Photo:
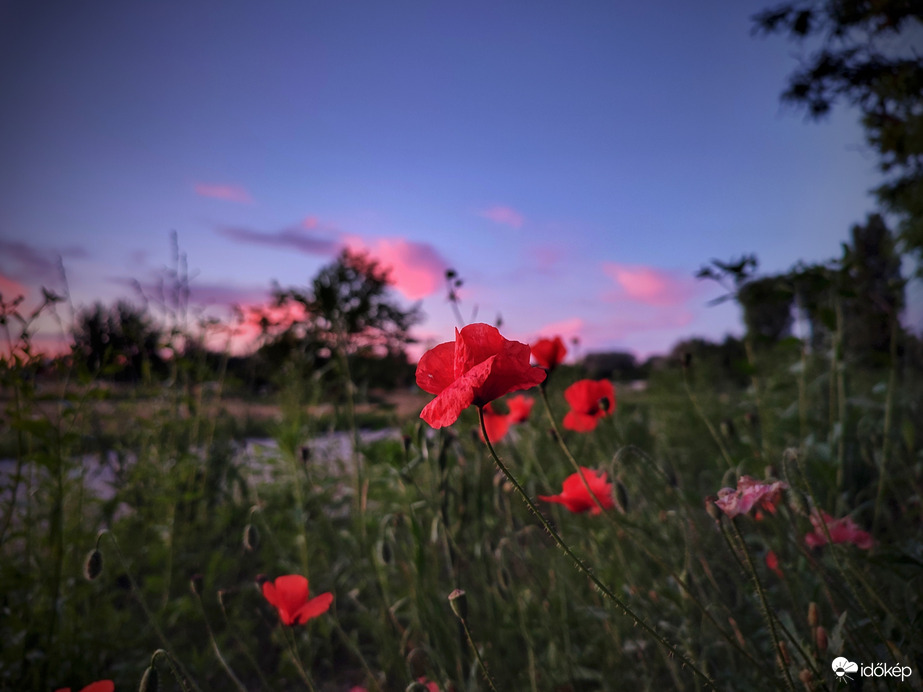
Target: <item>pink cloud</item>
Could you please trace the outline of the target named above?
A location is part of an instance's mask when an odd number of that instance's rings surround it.
[[[479,215],[496,223],[506,225],[516,229],[521,228],[525,220],[523,215],[513,208],[506,206],[494,206],[482,211]]]
[[[603,265],[603,271],[616,282],[621,290],[618,298],[624,298],[650,306],[665,307],[678,305],[686,302],[692,296],[694,285],[691,279],[679,278],[668,272],[652,267],[641,265],[625,265],[606,261]]]
[[[575,318],[548,323],[538,330],[538,334],[537,338],[552,338],[559,335],[566,342],[570,342],[574,337],[579,338],[586,325],[584,318],[575,317]]]
[[[415,300],[432,294],[442,288],[446,271],[449,267],[448,263],[431,245],[402,238],[386,238],[366,241],[357,236],[347,236],[346,246],[355,251],[367,251],[389,271],[392,285],[408,299]]]
[[[5,302],[9,302],[20,296],[26,296],[28,292],[27,288],[21,283],[7,276],[0,274],[0,292]]]
[[[252,204],[254,200],[246,189],[239,185],[196,183],[193,190],[200,196],[245,204]]]

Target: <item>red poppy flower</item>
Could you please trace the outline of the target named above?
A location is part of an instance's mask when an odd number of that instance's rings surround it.
[[[776,506],[781,498],[782,490],[789,488],[788,484],[782,481],[776,481],[769,483],[757,481],[745,475],[738,479],[737,489],[725,488],[718,491],[718,499],[714,502],[728,517],[732,518],[738,515],[746,515],[756,506],[758,514],[761,509],[774,515]]]
[[[572,408],[565,416],[563,423],[565,428],[579,432],[588,432],[593,430],[601,417],[612,414],[616,403],[614,387],[608,380],[602,380],[596,381],[585,379],[576,382],[567,388],[564,393],[565,398]]]
[[[427,680],[426,676],[422,676],[417,679],[417,683],[423,684],[426,688],[428,692],[440,692],[440,689],[437,683]]]
[[[287,575],[278,577],[274,582],[268,580],[262,583],[262,592],[267,601],[277,609],[280,619],[284,625],[305,624],[308,620],[321,614],[328,610],[333,600],[333,594],[328,592],[309,599],[308,580],[302,575]]]
[[[782,578],[784,574],[779,566],[778,556],[771,550],[767,552],[765,558],[765,562],[768,568],[773,572],[779,577]]]
[[[97,681],[90,684],[81,689],[80,692],[114,692],[115,686],[113,680],[100,680],[102,681]],[[60,688],[54,692],[71,692],[71,688]]]
[[[535,403],[533,398],[522,395],[517,395],[508,399],[507,403],[509,410],[509,417],[512,423],[521,423],[527,420]]]
[[[496,443],[505,436],[513,422],[509,414],[502,414],[495,412],[491,404],[484,405],[484,422],[487,433],[491,443]],[[479,431],[483,442],[484,439],[483,431]]]
[[[562,504],[570,511],[576,513],[581,513],[589,510],[591,514],[596,515],[600,513],[600,505],[605,509],[610,509],[614,507],[613,493],[613,484],[607,481],[607,474],[604,470],[598,473],[586,467],[581,467],[581,471],[586,482],[586,486],[577,473],[572,474],[564,481],[561,494],[553,496],[539,496],[540,500]],[[600,502],[598,506],[587,491],[587,486]]]
[[[805,543],[811,548],[823,546],[827,543],[827,536],[823,529],[825,523],[831,539],[834,544],[845,543],[852,543],[862,549],[871,549],[874,544],[874,538],[867,532],[860,529],[849,516],[838,519],[834,519],[826,512],[814,510],[809,518],[815,530],[805,536]]]
[[[505,339],[494,326],[479,323],[466,326],[460,331],[456,330],[456,340],[436,346],[421,357],[416,372],[416,382],[425,391],[438,396],[423,409],[420,416],[435,429],[454,424],[462,410],[473,404],[480,407],[510,392],[530,388],[542,382],[547,374],[543,369],[530,367],[529,348],[526,344]]]
[[[553,340],[545,338],[540,339],[531,346],[531,353],[537,364],[548,370],[552,370],[562,363],[567,353],[567,350],[560,336],[555,336]]]

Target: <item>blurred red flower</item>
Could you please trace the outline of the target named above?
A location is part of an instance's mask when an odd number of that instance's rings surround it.
[[[420,417],[436,429],[453,424],[464,409],[473,404],[480,407],[510,392],[530,388],[542,382],[546,376],[545,370],[530,366],[529,345],[505,339],[494,326],[478,323],[456,330],[456,339],[436,346],[421,357],[416,370],[416,382],[423,390],[437,396],[422,411]]]
[[[492,443],[496,443],[505,436],[513,422],[509,414],[503,414],[495,412],[491,404],[486,404],[483,409],[484,413],[484,422],[488,437]],[[479,431],[482,441],[484,440],[483,431]]]
[[[439,687],[437,683],[426,680],[428,679],[424,676],[422,676],[417,679],[417,682],[424,685],[429,692],[441,692]]]
[[[869,549],[873,547],[874,540],[870,533],[860,529],[849,516],[837,519],[833,519],[827,512],[814,510],[809,518],[815,530],[805,536],[805,543],[811,548],[823,546],[828,542],[827,537],[823,529],[825,523],[831,539],[834,544],[845,543],[852,543],[861,549]]]
[[[577,473],[572,474],[563,482],[562,493],[554,496],[538,496],[540,500],[562,504],[570,511],[576,513],[588,511],[595,516],[600,513],[600,505],[604,509],[610,509],[614,507],[613,493],[613,484],[607,481],[607,473],[603,471],[597,472],[585,467],[581,467],[581,471],[586,481],[586,486]],[[598,506],[587,491],[587,486],[600,502]]]
[[[783,577],[783,573],[779,565],[778,556],[771,550],[767,552],[765,558],[765,562],[768,568],[773,572],[779,577]]]
[[[576,382],[567,388],[564,393],[565,398],[572,408],[565,416],[563,423],[565,428],[579,432],[588,432],[594,430],[600,418],[613,413],[616,403],[614,387],[608,380],[593,381],[585,378]]]
[[[562,363],[567,353],[567,350],[560,336],[555,336],[553,340],[545,338],[540,339],[531,346],[531,353],[537,364],[548,370],[552,370]]]
[[[728,517],[732,518],[738,515],[746,515],[755,507],[771,513],[775,513],[777,505],[781,498],[782,490],[789,488],[788,484],[782,481],[776,481],[769,483],[761,482],[744,475],[739,478],[736,490],[729,488],[722,488],[718,493],[718,499],[714,502]]]
[[[520,423],[526,421],[530,414],[534,404],[534,399],[523,395],[517,395],[508,399],[507,403],[509,410],[509,416],[512,423]]]
[[[280,619],[284,625],[305,624],[308,620],[321,614],[328,610],[333,600],[333,594],[328,592],[309,599],[308,580],[302,575],[287,575],[278,577],[275,581],[266,580],[262,584],[262,592],[267,601],[277,609]]]
[[[114,692],[115,686],[113,680],[100,680],[102,681],[97,681],[90,684],[81,689],[80,692]],[[60,688],[54,692],[71,692],[71,688]]]

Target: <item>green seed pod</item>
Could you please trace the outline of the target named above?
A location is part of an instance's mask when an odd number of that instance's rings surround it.
[[[243,546],[246,551],[250,552],[254,552],[260,547],[260,535],[256,526],[249,522],[245,527],[243,535]]]
[[[159,689],[159,677],[156,669],[152,666],[148,666],[143,675],[137,692],[157,692]]]
[[[96,579],[101,573],[103,565],[103,559],[100,550],[94,549],[86,557],[84,565],[84,575],[86,579],[91,581]]]

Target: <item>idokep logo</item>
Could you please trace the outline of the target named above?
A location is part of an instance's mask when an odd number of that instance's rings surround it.
[[[889,677],[898,678],[903,681],[912,675],[912,667],[898,665],[890,666],[884,663],[862,664],[851,662],[846,657],[836,657],[832,663],[832,668],[838,679],[842,682],[853,679],[850,674],[858,674],[864,677],[872,677],[876,678]]]

